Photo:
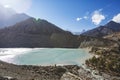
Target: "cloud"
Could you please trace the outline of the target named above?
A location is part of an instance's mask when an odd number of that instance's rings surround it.
[[[120,23],[120,13],[118,14],[115,16],[114,16],[112,20],[118,23]]]
[[[78,21],[82,20],[82,18],[78,18],[80,17],[76,18],[76,21]]]
[[[76,18],[76,21],[79,21],[83,19],[87,20],[88,18],[88,16],[83,16],[85,17],[80,17]]]
[[[102,9],[100,9],[95,11],[94,10],[91,20],[92,18],[92,22],[96,25],[98,25],[102,22],[101,21],[105,19],[105,16],[101,13]]]
[[[88,19],[88,16],[85,16],[82,18],[87,19]]]

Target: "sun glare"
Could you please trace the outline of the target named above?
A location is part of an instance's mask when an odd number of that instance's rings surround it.
[[[10,8],[10,5],[4,5],[5,8]]]
[[[4,6],[6,8],[11,8],[15,10],[17,12],[21,12],[19,13],[27,11],[31,6],[32,2],[32,0],[0,0],[0,5]]]

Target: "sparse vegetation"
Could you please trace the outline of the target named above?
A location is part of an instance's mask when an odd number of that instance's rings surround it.
[[[88,60],[86,60],[86,64],[90,67],[92,68],[90,69],[95,69],[101,72],[103,72],[107,73],[111,75],[120,76],[120,56],[119,52],[120,54],[119,48],[114,48],[113,46],[113,48],[109,50],[107,48],[106,52],[103,48],[103,52],[102,49],[100,52],[99,50],[94,53],[98,55],[99,52],[99,57],[95,57],[95,56]]]

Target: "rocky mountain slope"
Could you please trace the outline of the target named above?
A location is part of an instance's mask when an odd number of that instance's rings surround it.
[[[0,29],[0,47],[78,47],[77,41],[76,41],[77,36],[72,35],[70,32],[66,31],[63,30],[53,24],[52,24],[49,22],[48,21],[39,19],[37,20],[33,18],[30,18],[26,20],[16,24],[13,26],[8,27],[6,28]]]
[[[97,37],[103,37],[103,36],[111,34],[115,32],[119,32],[120,30],[120,24],[113,21],[110,21],[110,22],[103,26],[98,27],[88,31],[84,32],[82,35],[92,36]]]
[[[80,35],[73,35],[71,32],[65,31],[61,29],[55,25],[45,20],[32,18],[30,18],[26,20],[16,24],[13,26],[8,27],[6,28],[0,29],[0,46],[1,48],[8,47],[32,47],[30,48],[37,47],[53,47],[68,48],[89,47],[98,46],[102,47],[103,46],[110,46],[114,44],[114,41],[109,40],[101,38],[95,37],[86,36],[82,35],[78,36]]]
[[[94,37],[82,35],[81,34],[78,38],[80,45],[79,47],[81,48],[85,48],[88,47],[86,48],[99,47],[110,47],[114,45],[115,43],[116,45],[116,42],[108,39],[98,38],[99,37]]]
[[[103,37],[105,39],[113,40],[116,41],[120,41],[120,32],[117,32]]]

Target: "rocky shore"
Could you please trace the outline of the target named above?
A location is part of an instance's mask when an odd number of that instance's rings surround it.
[[[66,80],[66,77],[69,80],[80,80],[82,79],[78,78],[79,76],[79,72],[77,71],[81,68],[78,66],[74,65],[58,66],[54,65],[56,66],[40,66],[24,65],[16,65],[0,61],[0,80]]]
[[[37,66],[33,65],[35,66],[31,65],[17,65],[4,62],[0,61],[0,80],[100,80],[96,78],[92,75],[91,71],[88,70],[76,65],[72,65],[56,66],[57,65],[51,66],[39,66],[35,65]]]

